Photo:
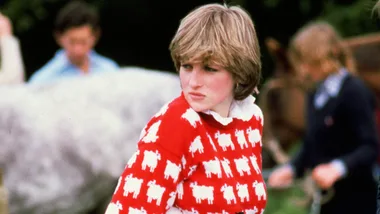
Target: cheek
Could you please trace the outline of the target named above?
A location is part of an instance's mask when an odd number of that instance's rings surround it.
[[[93,37],[91,37],[91,38],[87,40],[88,41],[84,43],[86,44],[84,45],[87,50],[88,50],[92,49],[95,43],[96,39]]]
[[[59,38],[61,39],[57,40],[59,45],[63,48],[66,49],[70,48],[69,47],[69,43],[68,39],[63,38]]]
[[[74,51],[75,47],[74,43],[72,42],[68,39],[64,39],[60,40],[60,46],[64,49],[65,49],[68,54],[70,54]]]
[[[179,72],[180,83],[182,88],[186,88],[188,84],[188,75],[186,75],[186,72],[180,71]]]
[[[234,83],[231,76],[229,75],[222,75],[209,81],[209,85],[213,90],[221,95],[230,95],[233,93]]]

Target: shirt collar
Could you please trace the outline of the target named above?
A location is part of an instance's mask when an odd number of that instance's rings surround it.
[[[66,66],[69,66],[77,68],[75,65],[73,65],[67,57],[66,52],[64,49],[61,49],[57,51],[55,55],[55,58],[62,60]],[[89,54],[90,66],[91,67],[97,63],[97,59],[96,61],[97,54],[95,50],[90,50]]]
[[[240,101],[234,100],[231,105],[228,117],[222,117],[221,115],[214,111],[210,110],[203,111],[203,113],[211,115],[215,118],[214,119],[223,125],[227,125],[232,122],[233,118],[240,119],[244,121],[248,121],[249,120],[258,113],[259,113],[258,109],[259,107],[254,103],[256,98],[251,95],[246,98],[245,99]]]
[[[329,96],[334,97],[336,97],[338,94],[342,86],[343,82],[343,81],[348,74],[348,72],[345,68],[341,68],[338,72],[330,75],[321,83],[321,87],[322,87],[324,92],[326,92]]]

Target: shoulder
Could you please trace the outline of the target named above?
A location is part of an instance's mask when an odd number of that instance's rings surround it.
[[[372,92],[364,82],[359,78],[355,76],[351,75],[349,75],[346,79],[346,80],[342,88],[342,94],[345,96],[364,96],[369,97],[367,96],[372,96]]]
[[[163,106],[161,108],[150,120],[146,125],[142,131],[140,138],[141,139],[146,136],[148,132],[153,130],[157,133],[161,133],[165,137],[171,136],[186,137],[182,135],[191,135],[195,132],[193,132],[201,122],[199,114],[192,109],[190,107],[182,96],[180,96],[169,102]]]
[[[251,124],[259,130],[261,136],[263,134],[264,122],[264,117],[263,113],[261,109],[258,105],[254,103],[252,109],[253,107],[253,115],[254,115],[251,120]]]
[[[154,143],[164,149],[174,154],[179,157],[181,157],[187,149],[196,134],[197,127],[201,124],[200,117],[197,112],[191,109],[187,103],[182,97],[178,97],[161,108],[152,118],[141,132],[139,145],[145,145],[150,143]]]
[[[241,101],[238,101],[237,104],[238,107],[233,109],[237,109],[238,111],[231,113],[237,118],[241,119],[245,121],[249,120],[252,121],[258,121],[262,124],[263,124],[264,118],[263,113],[261,109],[255,102],[256,102],[256,98],[251,95],[245,99]]]
[[[343,100],[343,103],[348,102],[347,105],[351,106],[355,106],[360,105],[362,106],[366,104],[373,106],[375,105],[375,98],[374,94],[366,84],[359,78],[355,76],[351,75],[349,76],[348,76],[342,88],[342,94],[341,96]]]
[[[30,79],[29,82],[41,82],[46,80],[56,75],[62,71],[67,64],[66,63],[64,53],[62,50],[60,50],[56,52],[55,56],[51,59],[33,74]]]
[[[179,96],[170,102],[164,105],[154,116],[154,118],[161,120],[165,123],[169,123],[175,125],[189,126],[189,125],[195,128],[200,121],[200,117],[198,113],[192,109],[183,96]]]
[[[113,60],[112,59],[102,55],[94,51],[91,52],[91,57],[94,62],[98,65],[102,67],[114,69],[119,69],[119,65]]]
[[[264,116],[262,111],[260,107],[255,103],[253,105],[253,109],[255,110],[253,110],[255,118],[260,121],[260,122],[263,126],[264,120]]]

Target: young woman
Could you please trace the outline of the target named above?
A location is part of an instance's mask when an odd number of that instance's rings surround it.
[[[170,45],[171,56],[179,73],[182,90],[181,95],[163,107],[148,123],[142,132],[137,151],[129,161],[120,179],[106,214],[124,213],[263,213],[266,203],[266,189],[261,172],[261,138],[263,127],[263,116],[252,95],[259,82],[261,72],[260,51],[254,25],[249,15],[241,7],[215,4],[208,4],[193,10],[181,22],[179,28]]]
[[[314,22],[302,28],[296,34],[290,43],[289,54],[293,64],[306,79],[310,80],[312,87],[307,99],[307,129],[300,152],[290,163],[275,170],[269,178],[269,186],[280,187],[288,185],[296,178],[302,177],[305,171],[311,170],[313,180],[322,190],[323,194],[332,193],[333,197],[321,207],[321,214],[330,214],[343,213],[347,214],[366,213],[376,213],[376,184],[372,175],[372,168],[375,163],[377,155],[377,135],[374,116],[375,106],[374,96],[361,80],[353,75],[353,62],[350,54],[341,43],[341,39],[332,26],[322,22]]]

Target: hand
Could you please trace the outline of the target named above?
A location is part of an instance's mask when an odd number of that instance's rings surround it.
[[[12,34],[12,26],[10,21],[9,18],[0,13],[0,37],[7,36]]]
[[[330,163],[326,164],[321,164],[314,168],[312,172],[312,177],[313,179],[320,188],[324,189],[328,189],[333,186],[336,181],[341,177],[340,173],[336,167],[334,167],[334,165]]]
[[[285,188],[290,186],[293,182],[293,177],[294,177],[292,168],[288,165],[284,165],[274,170],[269,177],[268,181],[268,185],[275,188]]]

